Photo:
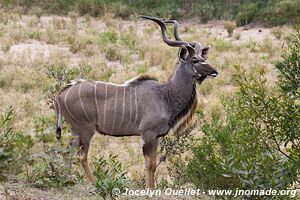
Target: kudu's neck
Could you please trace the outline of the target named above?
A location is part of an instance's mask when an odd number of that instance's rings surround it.
[[[179,63],[173,76],[170,81],[166,84],[167,88],[167,96],[166,98],[168,102],[171,114],[171,125],[175,125],[173,124],[180,119],[179,118],[188,113],[197,100],[196,91],[196,84],[193,77],[192,76],[183,65],[182,63]]]

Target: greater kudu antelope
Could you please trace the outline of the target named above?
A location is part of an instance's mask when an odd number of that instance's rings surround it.
[[[57,138],[61,138],[62,115],[70,125],[72,133],[74,137],[71,142],[71,146],[80,146],[80,161],[89,179],[94,184],[96,180],[89,168],[87,161],[87,157],[91,139],[95,131],[104,134],[114,136],[141,136],[143,141],[143,153],[145,161],[146,172],[146,188],[154,188],[154,174],[156,167],[156,157],[159,138],[171,132],[174,132],[190,118],[196,106],[197,101],[196,90],[196,82],[200,83],[207,77],[216,77],[218,74],[216,70],[209,65],[206,61],[208,55],[209,47],[203,47],[199,42],[185,42],[180,39],[177,32],[177,21],[171,20],[165,23],[174,23],[174,35],[177,40],[171,40],[166,37],[166,24],[159,19],[143,16],[144,19],[148,19],[157,23],[161,27],[163,41],[170,46],[175,47],[180,47],[179,54],[179,61],[175,72],[171,79],[165,83],[161,83],[147,76],[140,76],[121,85],[96,81],[80,80],[72,83],[63,88],[57,97],[55,102],[57,114]]]

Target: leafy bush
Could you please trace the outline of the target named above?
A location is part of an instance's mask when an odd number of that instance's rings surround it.
[[[72,148],[67,148],[59,143],[49,146],[44,149],[45,153],[37,155],[32,155],[31,160],[28,161],[29,168],[27,173],[28,173],[27,181],[37,186],[46,188],[51,187],[56,187],[71,186],[80,181],[83,176],[79,169],[79,161],[76,155],[78,149]]]
[[[108,68],[106,69],[105,69],[101,75],[100,79],[101,81],[108,82],[110,78],[115,72],[112,68]]]
[[[119,50],[120,49],[115,46],[111,46],[107,47],[105,51],[106,55],[106,58],[111,61],[114,61],[119,60],[123,57],[122,56],[119,51]]]
[[[300,56],[299,50],[300,48],[300,31],[296,34],[291,36],[289,48],[285,53],[283,56],[284,61],[276,64],[276,68],[278,69],[280,73],[279,80],[279,85],[283,93],[287,95],[294,100],[299,97],[300,90],[299,92],[300,78],[299,76],[300,72],[300,62],[299,64]],[[299,106],[296,101],[294,105],[297,107]]]
[[[87,49],[92,43],[91,38],[81,36],[76,33],[73,33],[72,31],[72,35],[70,35],[67,39],[67,40],[69,44],[69,48],[72,53],[75,53],[79,51],[83,51]]]
[[[16,130],[12,127],[12,121],[14,114],[13,108],[10,105],[4,112],[0,119],[0,182],[4,181],[8,179],[10,175],[16,175],[22,172],[23,166],[25,162],[29,155],[29,151],[34,144],[32,138],[28,135],[24,135],[24,133]]]
[[[209,20],[214,19],[212,18],[220,19],[223,14],[224,14],[222,9],[224,4],[225,3],[219,0],[218,0],[216,1],[196,1],[192,2],[189,8],[190,9],[189,12],[185,12],[186,14],[184,15],[188,16],[199,17],[201,21],[201,22],[205,23]]]
[[[274,27],[273,29],[272,27],[271,34],[278,39],[281,39],[283,33],[280,27]]]
[[[18,12],[22,11],[23,13],[30,12],[36,13],[40,16],[42,13],[53,14],[61,14],[65,15],[72,11],[78,12],[80,15],[84,15],[88,14],[95,17],[104,15],[106,13],[112,13],[116,17],[127,19],[136,14],[141,15],[147,15],[174,19],[182,18],[189,19],[193,17],[199,18],[203,22],[213,19],[220,19],[222,18],[230,20],[235,19],[238,26],[244,25],[254,21],[260,21],[272,25],[279,25],[285,23],[292,23],[296,24],[300,22],[299,11],[299,0],[284,0],[280,1],[250,0],[237,1],[217,0],[212,1],[202,0],[192,0],[188,1],[172,0],[164,0],[160,1],[154,0],[135,1],[129,0],[72,0],[53,0],[49,1],[45,0],[34,1],[22,0],[0,0],[1,5],[8,10],[15,8],[17,5],[24,9],[18,8]]]
[[[47,143],[54,143],[56,140],[55,134],[56,130],[55,117],[51,116],[39,116],[35,121],[35,138],[36,138],[38,142]]]
[[[226,115],[225,117],[218,113],[214,113],[211,123],[204,122],[202,129],[205,134],[198,145],[193,150],[193,157],[189,162],[187,166],[186,173],[189,180],[198,187],[202,187],[206,189],[216,188],[225,189],[266,189],[270,188],[277,189],[282,189],[293,188],[293,186],[299,184],[299,178],[300,146],[298,142],[300,138],[300,126],[299,122],[300,118],[299,96],[300,78],[299,73],[300,67],[299,63],[300,57],[300,33],[296,33],[292,38],[289,48],[283,55],[283,60],[275,65],[279,72],[279,80],[274,88],[268,88],[267,80],[263,68],[249,74],[239,66],[236,66],[235,82],[238,88],[237,94],[233,97],[228,97],[223,100],[223,108]]]
[[[135,34],[131,28],[129,31],[130,32],[126,34],[122,34],[120,39],[122,44],[123,44],[123,46],[131,50],[136,50],[137,48],[138,41],[136,39],[136,32]]]
[[[77,9],[80,15],[88,14],[88,13],[92,16],[97,17],[95,16],[103,15],[105,8],[104,1],[100,0],[88,0],[90,1],[82,0],[77,0],[75,4],[76,11]]]
[[[190,126],[181,130],[175,134],[170,134],[160,139],[160,155],[161,155],[159,163],[158,162],[157,167],[161,162],[168,161],[167,170],[168,168],[168,175],[173,179],[173,183],[163,179],[159,184],[159,187],[165,188],[168,187],[179,187],[185,184],[185,174],[184,167],[186,164],[186,160],[188,159],[189,151],[194,144],[196,140],[194,131],[197,126],[197,121]],[[200,114],[202,113],[197,113]]]
[[[121,163],[117,160],[117,156],[111,155],[106,159],[102,157],[98,158],[94,158],[94,160],[93,164],[95,169],[94,172],[94,176],[95,174],[97,180],[96,183],[95,188],[96,186],[96,191],[99,195],[105,199],[107,197],[115,198],[113,191],[114,188],[118,188],[122,194],[125,190],[125,187],[128,182],[128,178],[126,177],[126,173],[127,173]]]
[[[109,11],[114,13],[117,16],[115,17],[120,17],[124,19],[128,19],[134,12],[132,8],[126,4],[125,4],[121,2],[117,2],[112,4],[111,5],[109,9]]]
[[[149,67],[150,66],[146,63],[143,64],[138,66],[137,65],[137,70],[136,70],[138,74],[144,74],[148,71]]]
[[[284,1],[279,1],[275,4],[268,6],[264,12],[262,12],[262,21],[266,22],[267,24],[274,25],[280,25],[288,23],[299,24],[300,22],[300,18],[299,14],[300,10],[300,4],[299,0],[282,0]]]
[[[50,108],[54,108],[54,101],[55,97],[62,88],[73,80],[78,80],[82,78],[85,78],[86,76],[92,69],[90,66],[76,66],[72,68],[68,68],[64,65],[45,65],[46,73],[50,82],[49,84],[46,84],[46,88],[44,88],[45,97],[46,101]]]
[[[255,16],[257,12],[257,5],[254,3],[248,3],[243,5],[240,11],[237,15],[236,18],[236,22],[237,26],[242,26],[247,24],[254,20]]]
[[[221,39],[217,39],[215,40],[214,40],[213,44],[212,44],[215,49],[220,52],[227,51],[232,48],[233,48],[233,44],[229,41],[228,41]]]
[[[112,29],[107,31],[106,31],[100,34],[99,39],[100,46],[102,46],[106,47],[110,44],[116,44],[116,43],[118,40],[118,35],[116,31]]]
[[[12,75],[8,74],[10,75],[4,75],[4,72],[0,77],[0,88],[4,88],[3,89],[8,87],[12,84],[13,80],[14,79]]]

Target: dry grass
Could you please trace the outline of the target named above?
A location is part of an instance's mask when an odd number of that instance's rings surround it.
[[[224,24],[224,27],[227,31],[229,37],[231,37],[233,34],[234,30],[236,27],[236,26],[235,22],[230,21],[226,21]]]
[[[115,82],[120,83],[141,73],[148,73],[157,77],[162,81],[167,81],[169,76],[174,72],[177,59],[177,49],[169,47],[162,42],[159,27],[143,20],[127,21],[121,21],[114,19],[108,13],[100,19],[88,17],[80,17],[75,13],[69,13],[69,17],[51,16],[16,16],[1,12],[0,19],[0,97],[0,110],[11,104],[16,110],[15,126],[30,134],[34,134],[34,121],[41,115],[54,117],[54,112],[46,105],[44,91],[50,84],[45,72],[44,65],[64,65],[70,68],[79,65],[92,67],[92,71],[88,78]],[[180,29],[183,39],[200,41],[207,45],[212,44],[209,61],[219,72],[220,76],[213,80],[207,80],[199,88],[200,108],[204,109],[205,117],[209,118],[209,114],[220,108],[220,97],[233,94],[235,88],[232,84],[233,64],[239,64],[252,71],[256,65],[266,66],[266,70],[271,78],[275,75],[270,64],[280,60],[281,44],[280,28],[273,29],[272,34],[276,36],[271,38],[270,29],[262,29],[268,33],[262,37],[258,31],[252,33],[251,37],[246,38],[247,31],[239,30],[239,36],[235,40],[226,36],[226,30],[221,26],[212,24],[209,28],[196,24],[183,23]],[[129,168],[129,174],[134,180],[144,175],[141,142],[138,137],[118,138],[97,135],[94,139],[91,149],[91,155],[107,155],[111,153],[121,155],[122,161]],[[164,171],[159,173],[162,177]],[[158,171],[164,168],[160,167]]]

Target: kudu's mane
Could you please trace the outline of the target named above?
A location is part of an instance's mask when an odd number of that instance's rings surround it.
[[[194,110],[196,109],[198,100],[197,98],[196,85],[194,83],[192,93],[190,97],[189,101],[185,108],[178,114],[174,116],[172,116],[169,122],[170,129],[173,129],[181,120],[185,120],[179,124],[181,125],[175,129],[176,132],[174,133],[179,133],[179,131],[183,129],[190,123],[192,119],[194,114]]]
[[[143,81],[151,80],[155,81],[159,81],[158,80],[157,78],[144,74],[146,75],[141,75],[135,78],[131,81],[128,82],[128,86],[129,85],[133,86],[141,84]]]

